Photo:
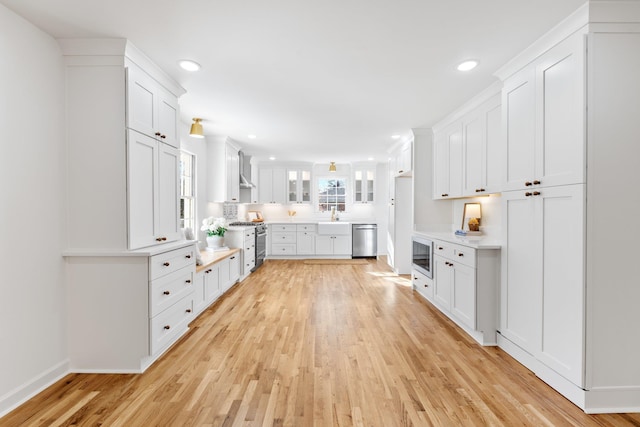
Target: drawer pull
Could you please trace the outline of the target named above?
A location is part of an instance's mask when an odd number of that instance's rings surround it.
[[[403,170],[399,170],[398,173],[400,173],[400,174],[404,172]]]
[[[535,185],[540,185],[541,183],[542,182],[538,180],[534,180],[533,183]]]
[[[424,284],[424,287],[427,288],[428,288],[428,284]]]
[[[533,193],[529,192],[525,192],[525,196],[528,197],[533,195]]]
[[[162,134],[164,135],[160,135],[160,138],[165,139],[166,137],[166,135]]]
[[[463,257],[465,255],[463,253],[459,253],[458,255],[459,257]]]
[[[162,238],[160,237],[155,239],[156,241],[161,242],[162,240]]]
[[[155,136],[159,136],[162,134],[159,132],[155,132]]]
[[[167,267],[171,265],[170,264],[169,262],[166,262],[162,264]]]
[[[539,191],[534,191],[533,194],[533,196],[537,196],[541,194]]]
[[[186,280],[185,283],[191,283],[191,280]]]
[[[448,193],[445,193],[441,194],[441,197],[448,197],[449,196]]]
[[[477,193],[487,191],[483,188],[479,188],[481,189],[476,189],[475,192]]]
[[[438,250],[442,250],[445,248],[442,247],[438,247]]]
[[[170,295],[170,291],[166,290],[168,291],[164,291],[163,294],[166,295]]]
[[[235,259],[235,256],[231,256],[233,257],[230,257],[230,259]]]
[[[164,328],[166,330],[168,330],[172,327],[169,325],[165,325]]]
[[[211,272],[213,270],[209,269],[204,272],[207,274]]]
[[[531,186],[532,184],[532,182],[526,181],[525,184],[525,186]]]
[[[190,309],[186,309],[186,313],[190,313],[193,311]]]
[[[191,255],[186,255],[186,258],[189,259],[191,258]]]

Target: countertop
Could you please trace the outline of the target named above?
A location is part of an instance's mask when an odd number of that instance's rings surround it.
[[[325,219],[296,219],[292,221],[287,219],[279,220],[275,220],[265,221],[266,224],[317,224],[320,222],[331,222],[330,217]],[[374,219],[350,219],[344,218],[334,222],[342,223],[355,224],[377,224],[377,221]]]
[[[413,235],[422,236],[434,240],[438,240],[457,244],[476,249],[501,249],[502,245],[500,240],[486,236],[460,236],[456,235],[452,232],[434,231],[426,231],[422,230],[420,231],[413,231]]]
[[[236,248],[220,251],[213,251],[201,250],[200,253],[202,258],[203,264],[196,266],[196,272],[199,272],[216,263],[227,257],[240,252],[240,249]]]

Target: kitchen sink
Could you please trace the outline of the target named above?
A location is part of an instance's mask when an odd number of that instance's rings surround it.
[[[317,233],[320,235],[349,235],[351,232],[351,224],[348,222],[336,221],[334,222],[318,222],[317,229]]]

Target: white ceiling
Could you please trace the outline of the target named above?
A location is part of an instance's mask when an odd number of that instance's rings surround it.
[[[191,117],[203,117],[206,135],[229,135],[245,148],[245,152],[262,158],[273,155],[279,160],[330,161],[386,160],[394,133],[407,137],[411,128],[430,127],[468,99],[497,80],[492,74],[502,65],[585,2],[583,0],[275,0],[0,0],[4,4],[54,37],[120,37],[129,39],[188,91],[180,100],[183,121],[190,122]],[[178,59],[191,58],[203,66],[198,73],[188,73],[177,66]],[[459,73],[454,66],[468,58],[479,59],[479,67],[470,73]],[[254,140],[247,139],[248,134],[258,135]]]

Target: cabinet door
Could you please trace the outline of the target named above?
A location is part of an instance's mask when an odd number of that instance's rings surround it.
[[[269,169],[259,168],[258,194],[258,199],[259,203],[274,203],[273,192],[273,169]]]
[[[205,270],[206,282],[206,304],[209,305],[218,298],[221,294],[222,290],[220,284],[220,279],[219,274],[220,272],[219,263],[209,267]]]
[[[205,273],[206,269],[195,274],[195,283],[193,295],[194,312],[196,315],[203,311],[207,307],[206,300],[206,284],[208,275],[209,274]]]
[[[540,346],[542,301],[541,250],[539,232],[541,228],[540,220],[537,214],[536,201],[532,196],[526,196],[531,192],[519,191],[512,191],[502,193],[503,245],[502,250],[501,310],[500,329],[501,334],[531,354],[536,354]]]
[[[436,136],[434,140],[434,155],[433,174],[434,186],[433,199],[441,199],[449,196],[449,155],[448,134],[445,132]]]
[[[333,237],[324,235],[317,235],[315,241],[315,251],[316,255],[333,255]]]
[[[350,236],[333,236],[333,253],[337,255],[351,255],[352,251],[351,240]]]
[[[272,196],[275,203],[283,204],[287,204],[287,186],[286,188],[287,179],[286,170],[283,168],[277,168],[273,169],[272,180]]]
[[[299,195],[298,200],[303,203],[311,203],[311,170],[303,170],[299,172],[301,176],[300,175]]]
[[[453,272],[453,282],[451,308],[453,314],[466,325],[472,329],[476,330],[476,284],[475,269],[471,267],[458,263],[454,263]]]
[[[178,99],[166,90],[160,90],[158,94],[158,130],[162,142],[176,148],[180,147],[177,122],[178,118]]]
[[[307,232],[297,232],[297,255],[311,255],[315,254],[315,233]]]
[[[540,353],[536,356],[545,364],[578,386],[583,387],[584,321],[585,286],[584,223],[584,185],[571,185],[539,189],[540,195],[535,197],[539,213],[542,218],[542,229],[539,233],[542,247],[542,263],[540,267],[542,274],[542,328]]]
[[[158,197],[158,190],[157,186],[158,180],[157,160],[158,154],[158,142],[152,138],[134,131],[129,130],[127,136],[127,173],[128,207],[129,249],[135,249],[153,245],[158,243],[156,239],[156,230],[158,230],[158,210],[155,205]]]
[[[585,41],[582,34],[576,34],[542,56],[536,67],[536,147],[535,160],[536,164],[535,179],[541,182],[541,186],[552,186],[565,184],[584,183],[585,149],[585,117],[586,113],[585,92]]]
[[[288,203],[295,203],[299,201],[298,196],[299,171],[295,170],[289,170],[287,173],[287,187]]]
[[[235,254],[229,257],[229,286],[233,285],[240,277],[240,253]]]
[[[179,197],[180,191],[179,187],[180,183],[179,172],[179,150],[173,147],[160,143],[158,151],[158,201],[157,205],[158,215],[158,229],[155,234],[165,240],[162,242],[178,240],[181,236],[179,222]]]
[[[485,190],[486,184],[486,180],[483,175],[484,171],[486,141],[485,136],[486,125],[485,121],[485,117],[482,111],[476,111],[475,113],[465,118],[462,125],[463,129],[463,156],[464,164],[463,187],[462,191],[464,195],[470,196],[480,194]]]
[[[525,182],[532,181],[534,176],[535,106],[535,73],[533,68],[529,67],[521,71],[505,81],[502,93],[502,103],[503,121],[505,130],[504,145],[502,149],[503,154],[504,180],[503,190],[505,191],[525,188]]]
[[[231,262],[229,258],[225,258],[217,264],[219,268],[219,282],[222,293],[226,292],[229,288],[231,284],[230,283],[231,274],[230,267]]]
[[[140,69],[133,65],[129,65],[127,69],[127,127],[135,130],[151,137],[155,137],[158,127],[158,112],[156,111],[158,104],[156,85],[153,79]]]
[[[502,192],[503,178],[503,166],[501,162],[503,158],[501,151],[503,146],[502,139],[503,132],[502,125],[502,116],[501,99],[498,95],[494,101],[490,101],[487,109],[485,113],[486,123],[486,154],[483,176],[486,177],[486,193],[495,193]]]
[[[452,268],[449,264],[449,261],[441,257],[435,256],[434,259],[434,282],[435,286],[434,295],[434,300],[441,306],[448,311],[450,311],[451,307]]]
[[[238,151],[234,148],[227,145],[225,149],[226,153],[226,157],[227,177],[226,176],[227,192],[226,201],[237,202],[239,201],[239,193],[240,189],[239,184],[239,158]]]
[[[457,130],[449,135],[449,197],[460,197],[462,194],[462,189],[463,183],[462,179],[463,173],[463,163],[462,130],[461,126]]]

